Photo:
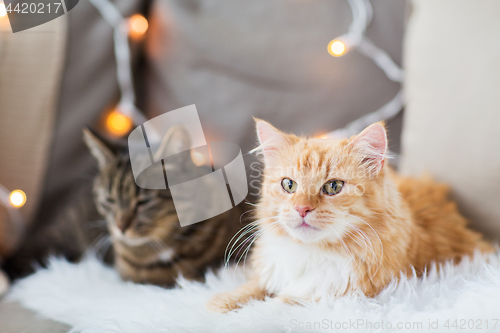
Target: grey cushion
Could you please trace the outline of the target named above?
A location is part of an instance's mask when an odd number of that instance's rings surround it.
[[[187,105],[196,104],[208,139],[213,141],[224,140],[237,143],[246,151],[254,147],[256,142],[252,116],[266,119],[279,128],[297,133],[312,134],[334,130],[369,112],[374,111],[392,99],[400,88],[399,84],[389,81],[384,74],[372,61],[355,51],[336,59],[327,53],[327,44],[334,38],[346,32],[353,17],[347,0],[294,1],[286,0],[164,0],[155,2],[148,44],[148,59],[150,63],[147,96],[148,110],[155,115]],[[374,1],[374,19],[367,31],[367,36],[390,54],[396,62],[400,63],[406,2],[397,0]],[[398,149],[399,127],[397,121],[389,125],[393,148]]]

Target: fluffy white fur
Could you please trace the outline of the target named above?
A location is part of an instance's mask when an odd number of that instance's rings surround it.
[[[329,251],[323,251],[313,244],[295,242],[288,238],[263,233],[259,239],[261,243],[259,259],[262,270],[261,278],[266,290],[279,295],[303,299],[318,299],[332,291],[342,295],[347,289],[349,280],[353,281],[357,280],[353,268],[353,262],[342,254]]]
[[[232,269],[219,275],[208,273],[206,284],[178,279],[179,287],[171,290],[121,281],[115,270],[102,265],[97,259],[90,257],[79,264],[72,264],[60,259],[51,259],[47,269],[41,269],[35,274],[16,283],[7,297],[8,300],[15,300],[44,316],[74,326],[73,331],[89,333],[94,332],[292,332],[316,323],[316,331],[335,331],[335,323],[343,324],[364,319],[365,325],[384,322],[386,328],[389,321],[394,327],[392,331],[401,332],[395,326],[400,322],[423,322],[421,332],[431,331],[436,332],[443,331],[446,320],[464,319],[489,320],[489,331],[493,331],[493,319],[500,318],[500,252],[486,257],[477,256],[472,260],[465,260],[458,266],[447,264],[438,272],[433,269],[425,279],[411,278],[390,285],[375,299],[357,296],[334,299],[323,299],[320,303],[301,306],[286,305],[274,299],[269,299],[264,302],[255,301],[236,312],[225,314],[210,314],[203,308],[209,297],[218,292],[232,290],[244,282],[243,269]],[[428,329],[429,320],[439,324],[439,330]],[[358,326],[359,331],[376,331],[368,326]],[[487,332],[483,323],[481,332]],[[500,329],[500,322],[495,329]]]

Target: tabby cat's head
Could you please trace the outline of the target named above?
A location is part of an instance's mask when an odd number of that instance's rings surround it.
[[[145,189],[136,185],[131,166],[130,158],[126,142],[110,142],[85,129],[84,134],[84,140],[98,163],[99,172],[94,181],[94,195],[98,211],[105,217],[109,230],[114,242],[118,241],[130,246],[138,246],[153,241],[165,241],[173,230],[180,227],[171,194],[169,189],[163,190]],[[190,142],[189,135],[181,128],[177,128],[175,135],[171,135],[166,147],[182,151],[189,148]],[[192,164],[191,159],[169,166],[173,168],[186,168]]]

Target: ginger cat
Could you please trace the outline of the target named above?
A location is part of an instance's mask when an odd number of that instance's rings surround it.
[[[263,152],[265,165],[261,198],[256,210],[258,230],[251,257],[252,272],[248,282],[236,290],[216,295],[208,302],[207,309],[212,312],[227,312],[239,308],[251,299],[263,299],[267,295],[276,297],[285,302],[316,301],[326,295],[340,296],[360,292],[371,297],[375,296],[392,280],[399,277],[401,273],[412,275],[414,269],[420,276],[431,263],[452,259],[457,262],[465,255],[472,255],[476,249],[489,252],[493,248],[477,233],[466,228],[466,218],[460,215],[454,203],[449,200],[447,187],[426,179],[402,178],[386,165],[387,141],[384,123],[376,123],[350,139],[320,139],[299,137],[281,132],[265,121],[257,120],[257,133],[260,143],[259,149]]]

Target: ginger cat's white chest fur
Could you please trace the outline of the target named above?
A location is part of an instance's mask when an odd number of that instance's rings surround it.
[[[289,238],[282,237],[266,234],[259,239],[259,249],[256,260],[260,274],[259,282],[262,288],[273,294],[295,298],[316,300],[326,295],[343,295],[356,280],[356,275],[353,269],[354,261],[342,254],[332,250],[324,250],[312,244],[298,243]]]

